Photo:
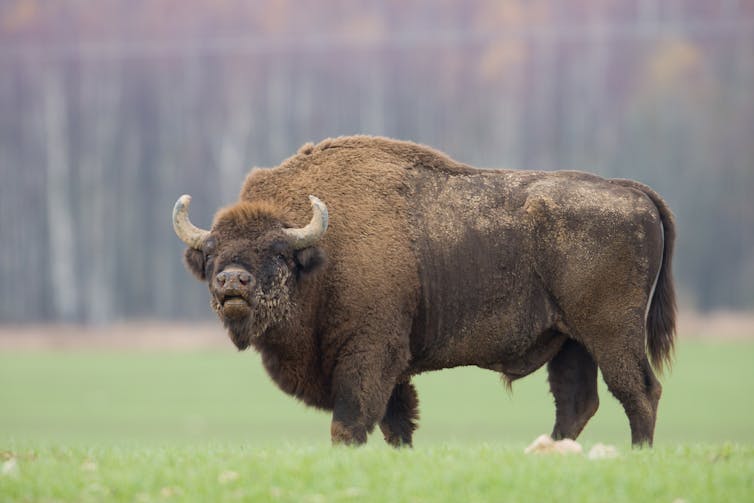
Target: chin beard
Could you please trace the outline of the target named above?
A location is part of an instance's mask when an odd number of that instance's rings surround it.
[[[259,296],[252,305],[249,315],[241,318],[226,318],[223,314],[223,309],[213,296],[212,301],[212,307],[225,327],[232,342],[241,351],[247,349],[253,342],[261,340],[270,327],[286,324],[290,319],[293,308],[292,304],[289,300],[269,299],[264,296]]]
[[[235,320],[223,319],[223,323],[227,330],[230,339],[240,352],[247,349],[253,340],[259,338],[268,327],[259,326],[252,323],[250,317],[239,320]]]

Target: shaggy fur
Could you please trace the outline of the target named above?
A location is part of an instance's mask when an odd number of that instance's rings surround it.
[[[252,346],[260,352],[265,369],[282,390],[313,406],[333,411],[332,442],[362,443],[378,423],[389,444],[410,446],[418,415],[418,399],[410,377],[424,371],[471,364],[496,371],[510,381],[525,376],[547,363],[551,390],[556,402],[555,438],[575,438],[597,409],[597,368],[628,414],[634,444],[651,443],[661,389],[647,358],[647,348],[656,368],[671,358],[675,324],[673,284],[670,270],[675,232],[672,214],[657,193],[637,182],[605,179],[581,172],[483,171],[464,166],[425,146],[381,138],[344,137],[306,145],[276,168],[253,170],[247,177],[236,204],[219,212],[202,250],[186,250],[186,263],[199,279],[208,281],[214,308],[239,350]],[[312,216],[307,196],[313,193],[327,205],[331,219],[328,230],[314,247],[294,251],[284,238],[283,228],[304,226]],[[223,270],[246,270],[254,277],[247,287],[229,292],[216,278]],[[240,300],[229,310],[221,303],[228,297]]]

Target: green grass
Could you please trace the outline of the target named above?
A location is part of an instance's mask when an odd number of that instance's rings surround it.
[[[386,448],[378,431],[365,449],[329,448],[329,414],[309,409],[274,388],[262,370],[257,355],[231,351],[139,353],[135,352],[6,352],[0,355],[0,461],[6,473],[0,475],[0,501],[170,501],[267,500],[296,501],[554,501],[743,501],[754,499],[754,342],[721,343],[682,340],[673,372],[663,379],[664,388],[653,450],[631,451],[627,421],[618,402],[601,386],[601,407],[579,439],[588,449],[595,441],[616,444],[622,455],[617,460],[590,461],[583,457],[556,458],[523,456],[523,448],[539,434],[551,431],[554,410],[543,371],[515,383],[510,395],[494,373],[470,367],[416,377],[422,416],[413,451]]]
[[[165,448],[147,447],[68,448],[48,447],[16,451],[17,467],[14,474],[0,478],[0,495],[4,501],[101,501],[105,500],[126,501],[391,501],[612,501],[751,501],[754,488],[754,450],[749,445],[660,447],[650,451],[625,451],[619,459],[591,461],[583,457],[525,457],[519,448],[477,444],[428,447],[396,451],[384,446],[369,446],[363,449],[290,446],[268,447],[200,445]]]

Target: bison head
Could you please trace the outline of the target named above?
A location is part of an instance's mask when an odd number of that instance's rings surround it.
[[[312,220],[304,228],[291,228],[285,224],[286,217],[278,207],[270,203],[242,201],[217,213],[210,231],[195,227],[187,217],[191,196],[184,195],[176,202],[173,212],[173,223],[176,234],[188,247],[185,253],[185,262],[193,274],[202,281],[207,281],[211,295],[210,304],[228,330],[232,340],[239,349],[246,349],[253,340],[262,336],[270,327],[279,326],[289,322],[295,308],[298,289],[302,280],[324,263],[324,253],[316,244],[327,229],[328,213],[325,204],[315,197],[310,196],[313,212]]]

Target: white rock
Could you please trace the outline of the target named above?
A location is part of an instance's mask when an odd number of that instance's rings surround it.
[[[617,449],[613,446],[600,443],[596,443],[590,450],[587,457],[591,460],[606,459],[611,459],[615,458],[619,456]]]
[[[525,449],[525,454],[540,453],[576,454],[584,453],[580,443],[570,439],[566,439],[555,441],[548,435],[540,435],[534,442]]]
[[[582,446],[577,442],[571,439],[563,439],[554,443],[554,451],[563,454],[582,454],[583,452]]]
[[[222,484],[226,484],[234,481],[238,479],[239,475],[236,471],[226,470],[219,474],[218,478],[218,482]]]
[[[93,472],[97,471],[98,467],[95,461],[91,460],[92,459],[88,459],[84,461],[80,467],[83,471]]]
[[[6,461],[2,464],[2,468],[0,470],[0,475],[5,476],[16,476],[18,473],[18,467],[17,462],[15,457],[12,457]]]
[[[550,436],[543,434],[536,438],[534,442],[527,447],[524,452],[528,454],[546,451],[551,448],[554,442]]]

